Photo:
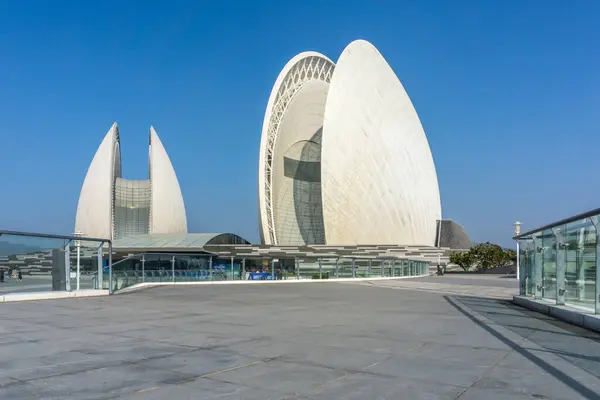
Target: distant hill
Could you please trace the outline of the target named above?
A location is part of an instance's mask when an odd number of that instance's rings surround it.
[[[5,256],[15,254],[21,254],[35,252],[41,250],[41,248],[37,246],[33,246],[24,244],[13,243],[0,241],[0,256]]]

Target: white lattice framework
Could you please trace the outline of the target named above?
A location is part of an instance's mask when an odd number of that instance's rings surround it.
[[[330,83],[335,66],[333,62],[324,55],[314,52],[304,52],[293,58],[286,66],[279,77],[271,95],[263,128],[263,142],[267,141],[264,147],[264,160],[260,159],[264,177],[264,183],[263,187],[265,199],[264,203],[265,209],[265,217],[267,225],[270,243],[277,244],[277,233],[275,227],[273,190],[272,186],[274,153],[279,132],[280,123],[291,100],[304,84],[312,80],[318,80]],[[262,215],[263,211],[261,208],[261,223],[265,223]]]

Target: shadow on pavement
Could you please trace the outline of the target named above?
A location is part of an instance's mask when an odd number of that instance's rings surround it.
[[[535,355],[533,350],[526,349],[474,317],[465,307],[535,343],[543,348],[545,352],[555,354],[595,376],[600,378],[600,336],[590,331],[577,327],[550,318],[545,315],[526,310],[507,301],[486,298],[455,296],[443,296],[446,301],[469,319],[515,351],[535,364],[554,377],[580,394],[582,398],[600,400],[600,395]],[[494,310],[503,305],[506,312],[500,313]],[[565,338],[565,334],[572,337]]]

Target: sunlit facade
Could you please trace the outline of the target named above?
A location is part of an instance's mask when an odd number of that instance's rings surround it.
[[[437,223],[441,218],[441,205],[436,171],[427,139],[416,112],[406,92],[394,72],[376,48],[366,41],[358,40],[349,44],[335,63],[323,54],[305,51],[291,59],[279,74],[269,99],[263,125],[259,162],[259,212],[261,241],[269,245],[347,245],[392,244],[435,246]]]
[[[153,233],[187,233],[187,222],[183,198],[175,172],[165,149],[154,128],[150,127],[149,144],[149,178],[145,180],[131,180],[122,178],[120,142],[118,126],[115,122],[104,138],[89,167],[81,190],[77,209],[75,229],[84,236],[91,237],[117,239],[130,236]]]

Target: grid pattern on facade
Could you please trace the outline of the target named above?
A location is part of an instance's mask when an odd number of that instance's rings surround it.
[[[115,239],[136,235],[149,233],[150,210],[151,204],[151,188],[149,180],[131,180],[120,178],[116,178],[115,182],[114,227],[114,235]]]

